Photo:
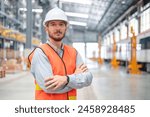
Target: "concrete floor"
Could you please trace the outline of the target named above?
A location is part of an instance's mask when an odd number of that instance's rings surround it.
[[[28,72],[22,72],[20,73],[8,74],[7,73],[5,78],[0,79],[0,99],[11,100],[27,100],[34,99],[34,81],[32,75]]]
[[[81,89],[78,90],[78,99],[81,100],[85,100],[83,99],[90,100],[123,100],[121,99],[128,100],[145,100],[150,99],[150,92],[149,94],[150,88],[150,74],[146,73],[144,73],[141,75],[133,75],[127,74],[125,68],[120,68],[120,70],[115,70],[111,69],[110,65],[104,65],[100,66],[96,63],[90,61],[89,60],[87,65],[93,74],[94,78],[91,86]],[[0,79],[0,99],[3,100],[30,100],[34,99],[34,83],[33,76],[28,72],[20,72],[22,73],[8,74],[7,74],[6,78]]]

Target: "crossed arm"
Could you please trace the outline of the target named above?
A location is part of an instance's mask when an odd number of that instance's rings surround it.
[[[75,88],[76,89],[81,88],[87,86],[89,86],[91,84],[93,76],[92,75],[88,70],[86,65],[84,64],[80,64],[83,63],[83,62],[80,56],[78,54],[77,59],[78,60],[80,61],[77,61],[76,65],[79,65],[76,68],[75,73],[71,75],[67,75],[69,76],[69,82],[67,82],[67,78],[66,76],[54,75],[53,74],[52,69],[47,57],[45,55],[40,49],[36,49],[35,51],[31,65],[31,72],[35,78],[36,81],[41,88],[47,93],[64,93],[69,91]],[[39,55],[40,53],[40,57]]]
[[[64,76],[56,75],[51,77],[46,79],[45,82],[45,86],[47,90],[49,89],[53,91],[57,90],[66,85],[66,83],[68,87],[69,86],[71,88],[80,88],[82,87],[75,86],[74,87],[75,83],[74,81],[74,85],[71,85],[70,81],[71,81],[70,77],[71,78],[70,76],[68,81],[67,76]],[[84,64],[80,64],[76,69],[73,75],[77,75],[75,76],[76,78],[79,74],[82,75],[84,73],[88,70],[87,66]]]

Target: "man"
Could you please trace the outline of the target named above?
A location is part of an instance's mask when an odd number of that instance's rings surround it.
[[[79,54],[74,48],[69,46],[62,43],[62,39],[64,38],[67,28],[68,24],[67,15],[66,17],[65,12],[58,8],[54,8],[47,13],[44,21],[43,24],[47,33],[49,37],[48,41],[44,44],[41,45],[32,52],[29,56],[29,61],[31,64],[31,72],[35,78],[35,83],[36,87],[35,94],[35,99],[50,100],[72,100],[76,99],[76,89],[82,88],[83,87],[88,86],[91,84],[93,76],[92,75],[88,70],[87,66],[84,64]]]

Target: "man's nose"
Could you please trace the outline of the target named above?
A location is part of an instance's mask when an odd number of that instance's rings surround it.
[[[59,29],[62,27],[60,25],[55,25],[57,26],[54,28]]]

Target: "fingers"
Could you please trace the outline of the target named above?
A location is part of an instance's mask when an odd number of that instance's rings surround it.
[[[50,85],[53,84],[55,82],[54,78],[46,78],[45,81],[45,85],[46,89],[49,89],[50,87],[54,87]]]
[[[46,89],[56,90],[55,89],[56,85],[57,87],[57,82],[55,82],[46,87]]]
[[[83,64],[80,68],[82,69],[87,68],[87,66]]]
[[[52,88],[50,89],[52,90],[56,90],[60,88],[60,85],[56,84],[58,85],[56,85]]]
[[[66,76],[62,76],[57,75],[53,76],[51,78],[47,78],[45,81],[45,85],[46,89],[55,90],[59,89],[61,87],[66,84],[67,80]]]
[[[85,64],[82,64],[81,66],[80,64],[80,68],[83,72],[89,69],[87,67]]]
[[[56,81],[53,79],[52,79],[50,80],[45,81],[45,85],[46,87],[50,85]]]
[[[82,72],[86,72],[88,70],[87,66],[86,68],[82,69]]]
[[[84,63],[80,64],[77,68],[80,68],[83,64]]]
[[[46,79],[45,81],[45,85],[46,89],[49,89],[53,90],[53,88],[57,86],[57,80],[53,78],[49,78],[51,79]]]
[[[53,80],[53,78],[49,78],[49,77],[45,79],[45,82],[47,82],[51,80]]]
[[[82,73],[87,71],[88,69],[86,65],[82,63],[82,64],[79,65],[76,69],[74,73],[77,74]]]

